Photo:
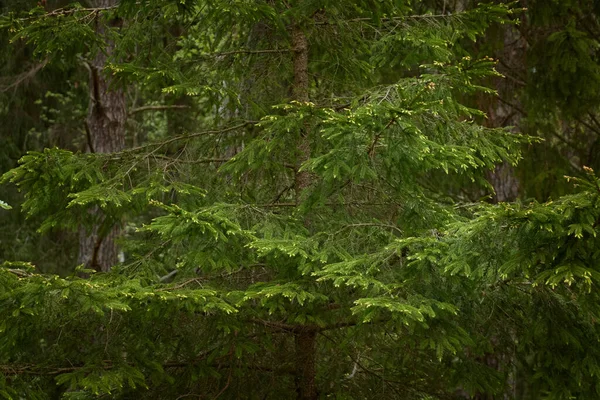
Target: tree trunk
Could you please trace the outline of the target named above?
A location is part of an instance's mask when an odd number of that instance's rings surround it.
[[[316,381],[316,361],[317,331],[307,326],[307,330],[302,330],[295,333],[296,390],[298,399],[307,400],[316,400],[318,396]],[[294,72],[293,97],[296,101],[304,103],[309,102],[308,48],[308,42],[305,34],[301,26],[293,25],[292,30],[293,64]],[[295,170],[295,190],[297,203],[301,200],[306,190],[311,185],[312,175],[307,171],[298,171],[301,165],[310,158],[310,128],[307,123],[301,132],[297,149],[298,153],[297,162]],[[305,219],[305,225],[309,227],[310,221]]]
[[[499,95],[487,109],[489,127],[510,127],[516,132],[520,132],[523,115],[520,99],[525,78],[527,42],[517,27],[510,24],[504,24],[502,33],[503,46],[496,56],[500,61],[496,67],[505,77],[497,81],[496,89]],[[492,345],[499,350],[482,356],[481,362],[487,366],[499,370],[506,369],[510,370],[508,386],[504,394],[495,396],[487,394],[478,394],[474,396],[474,400],[487,400],[497,398],[520,398],[517,394],[518,383],[515,366],[516,362],[510,346],[500,345],[495,337],[491,337]],[[511,202],[516,200],[521,192],[521,185],[513,167],[509,163],[503,162],[488,174],[488,179],[494,188],[495,194],[493,200],[497,202]],[[526,6],[524,0],[521,5]]]
[[[314,400],[318,398],[316,379],[316,355],[317,333],[315,330],[308,330],[303,332],[299,332],[295,334],[296,374],[296,383],[297,399],[302,400]]]
[[[293,63],[294,73],[293,98],[297,101],[303,103],[309,102],[309,87],[308,64],[308,44],[306,36],[300,26],[294,26],[292,30]],[[302,196],[302,192],[310,185],[311,177],[309,171],[299,171],[300,165],[310,158],[310,152],[309,127],[306,125],[300,134],[300,140],[298,144],[298,160],[295,173],[295,188],[297,201]]]
[[[526,42],[517,28],[509,24],[505,24],[503,32],[503,38],[504,46],[497,56],[501,61],[498,65],[498,71],[506,76],[497,83],[498,98],[488,107],[488,124],[492,127],[513,127],[518,131],[522,116],[519,95],[521,91],[522,79],[518,77],[524,69],[525,64]],[[520,192],[520,183],[511,164],[504,162],[496,167],[488,176],[491,183],[495,190],[494,202],[507,202],[516,200]]]
[[[88,141],[88,151],[98,153],[111,153],[123,150],[125,146],[125,124],[127,117],[125,101],[125,94],[122,88],[118,88],[114,86],[111,78],[103,72],[108,59],[114,51],[114,44],[107,39],[107,44],[103,51],[99,51],[94,58],[88,65],[90,78],[89,83],[90,102],[86,122]],[[109,229],[107,233],[101,232],[97,224],[89,231],[82,227],[80,233],[78,262],[86,267],[101,271],[108,271],[118,260],[118,252],[115,242],[120,233],[120,229],[117,225]],[[109,7],[114,6],[119,2],[116,0],[94,0],[91,5],[95,7]],[[96,31],[99,36],[106,37],[107,27],[102,19],[96,18]],[[98,220],[103,221],[102,211],[97,208],[90,211]]]

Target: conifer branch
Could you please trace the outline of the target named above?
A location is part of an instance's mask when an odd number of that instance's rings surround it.
[[[88,367],[84,365],[78,365],[66,367],[56,366],[42,366],[32,363],[30,364],[10,364],[0,365],[0,373],[8,375],[23,375],[46,376],[55,376],[78,371]],[[233,365],[220,362],[214,362],[210,367],[221,368],[240,368],[286,374],[293,374],[294,370],[284,367],[278,368],[256,365]],[[214,347],[209,351],[203,352],[200,357],[187,361],[168,361],[161,364],[162,368],[185,368],[193,366],[206,359],[210,351],[214,351],[218,347]],[[116,364],[110,360],[104,360],[101,370],[112,370],[124,364],[133,367],[137,365],[131,362]]]
[[[116,157],[120,154],[128,154],[143,151],[152,147],[157,147],[148,155],[153,155],[156,151],[166,145],[179,141],[187,140],[198,137],[223,134],[233,132],[248,126],[256,125],[259,121],[246,121],[237,125],[219,130],[208,130],[200,132],[188,134],[180,135],[174,137],[163,141],[150,143],[129,149],[124,150],[118,153],[113,153]]]
[[[458,18],[468,13],[464,12],[453,14],[431,14],[419,15],[399,16],[395,17],[379,18],[378,20],[382,22],[396,22],[414,19],[414,20],[437,19],[443,19]],[[353,23],[366,22],[373,21],[373,18],[365,17],[360,18],[356,18],[344,20],[342,21],[348,23]],[[315,21],[313,25],[332,25],[332,22],[328,21]]]
[[[350,224],[345,226],[333,234],[334,235],[338,234],[339,233],[346,229],[350,228],[359,227],[379,227],[388,228],[396,231],[401,234],[403,233],[401,229],[396,226],[388,224],[380,223],[356,223],[354,224]]]
[[[102,12],[107,11],[113,10],[119,7],[117,4],[112,6],[100,7],[95,7],[79,8],[75,7],[67,8],[65,7],[56,9],[46,13],[41,17],[56,17],[63,16],[72,15],[79,12],[86,12],[89,14],[85,17],[92,15]],[[29,17],[21,18],[18,20],[23,22],[33,20],[38,20],[40,17],[40,15],[36,15]]]
[[[352,201],[350,202],[327,202],[323,204],[330,206],[376,206],[389,205],[389,203],[367,202]],[[252,204],[248,204],[257,207],[267,208],[276,207],[297,207],[299,203],[291,202],[284,202],[280,203],[272,203]]]
[[[189,109],[190,107],[191,106],[183,105],[151,105],[147,106],[143,106],[135,108],[129,111],[129,116],[130,116],[137,113],[145,111],[154,111],[172,109]]]
[[[331,330],[355,326],[361,323],[358,321],[345,321],[323,326],[311,324],[300,325],[284,323],[285,322],[270,321],[256,318],[250,320],[250,322],[280,331],[295,333],[300,333],[313,332],[318,333]],[[377,323],[387,321],[382,319],[370,323]]]
[[[52,366],[41,366],[34,364],[9,364],[7,365],[0,365],[0,372],[9,375],[25,375],[48,376],[54,376],[77,371],[84,369],[86,365],[79,365],[66,367]],[[161,365],[164,368],[184,368],[194,365],[206,357],[206,354],[203,358],[192,360],[188,362],[174,361],[170,361],[166,362]],[[116,364],[109,360],[105,360],[100,368],[104,370],[111,370],[117,368],[120,364]],[[135,363],[125,363],[129,366],[135,366]]]
[[[23,270],[19,269],[7,269],[7,271],[14,274],[21,278],[25,277],[29,277],[33,275],[33,274]]]
[[[176,158],[160,155],[153,155],[153,158],[160,159],[173,162],[188,164],[200,164],[221,163],[225,163],[231,160],[233,158],[211,158],[192,160],[184,160]]]
[[[288,53],[293,51],[293,49],[287,48],[285,49],[266,49],[258,50],[242,49],[231,51],[225,52],[221,52],[202,54],[201,57],[223,57],[232,55],[243,54],[263,54],[284,53]]]
[[[361,363],[357,357],[355,357],[349,353],[345,353],[353,361],[354,365],[359,367],[366,373],[375,376],[379,380],[387,385],[398,394],[403,395],[397,389],[394,385],[401,383],[401,382],[396,381],[388,379],[373,371]],[[319,333],[328,340],[337,345],[336,341],[324,333]]]

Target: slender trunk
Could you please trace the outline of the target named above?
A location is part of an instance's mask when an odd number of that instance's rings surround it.
[[[507,23],[503,28],[503,48],[497,52],[496,56],[500,61],[497,67],[499,72],[506,76],[498,81],[496,87],[499,96],[488,108],[488,124],[492,127],[511,127],[516,133],[521,130],[523,114],[520,98],[523,88],[525,77],[527,42],[517,27]],[[501,344],[496,335],[492,335],[490,339],[495,350],[481,357],[480,361],[488,367],[502,371],[509,371],[506,392],[502,395],[479,394],[473,397],[476,400],[522,398],[516,394],[518,383],[516,371],[517,361],[513,352],[513,347]],[[495,191],[494,202],[511,202],[516,200],[521,192],[521,184],[512,166],[508,163],[504,162],[487,175]],[[526,6],[526,1],[522,1],[522,5]]]
[[[86,122],[88,139],[88,151],[98,153],[110,153],[123,150],[125,146],[125,124],[127,116],[124,90],[114,87],[112,79],[103,72],[108,59],[114,51],[115,45],[107,39],[107,45],[103,51],[99,51],[94,58],[88,65],[90,77],[89,81],[90,101]],[[101,231],[97,224],[89,231],[80,227],[79,253],[78,262],[90,268],[100,271],[108,271],[118,260],[118,253],[115,240],[120,235],[120,228],[116,226]],[[117,4],[118,0],[94,0],[92,6],[97,7],[109,7]],[[106,37],[107,27],[103,21],[98,18],[96,22],[96,31],[99,36]],[[104,221],[105,217],[100,210],[96,208],[90,211],[98,221]]]
[[[506,76],[497,87],[499,96],[504,102],[498,101],[491,119],[495,126],[505,127],[510,126],[518,133],[522,130],[524,114],[521,99],[526,79],[528,41],[523,35],[519,27],[511,24],[503,25],[503,47],[497,58],[503,60],[498,66],[498,71]],[[519,387],[524,382],[519,382],[517,367],[518,363],[515,352],[517,336],[513,330],[510,334],[515,342],[514,346],[501,345],[497,342],[492,344],[499,349],[498,354],[492,354],[487,357],[487,364],[497,369],[509,371],[508,376],[507,388],[503,396],[496,396],[496,398],[523,398],[523,393],[519,393]],[[523,191],[519,180],[512,165],[505,163],[497,167],[492,176],[492,183],[496,192],[495,200],[504,202],[515,201]],[[527,26],[526,15],[521,15],[521,26]],[[527,7],[528,0],[521,0],[521,6]]]
[[[316,382],[316,364],[317,332],[307,327],[307,330],[300,331],[295,333],[296,390],[298,399],[307,400],[314,400],[318,398],[318,394]],[[308,42],[305,34],[301,26],[293,25],[292,32],[293,64],[294,72],[293,99],[299,102],[305,103],[309,101],[308,49]],[[302,130],[297,149],[298,154],[295,172],[295,186],[296,198],[299,202],[305,194],[306,190],[311,184],[312,176],[308,171],[299,171],[300,165],[310,158],[310,127],[307,123]],[[305,225],[309,226],[310,222],[306,218]]]
[[[308,64],[308,44],[306,36],[302,28],[298,26],[294,26],[292,30],[293,63],[294,73],[293,98],[297,101],[303,103],[309,102],[309,87]],[[297,149],[298,153],[297,164],[295,175],[295,188],[297,200],[301,197],[304,190],[310,186],[311,177],[309,172],[305,171],[299,171],[300,165],[310,158],[309,126],[305,126],[300,134],[300,139]]]
[[[519,76],[525,65],[526,41],[521,35],[518,29],[510,24],[504,26],[503,38],[504,46],[497,56],[501,61],[497,69],[507,77],[499,80],[497,85],[498,95],[503,101],[496,99],[488,109],[488,124],[493,127],[513,127],[518,131],[521,124],[521,110],[519,94],[522,90]],[[517,200],[521,190],[520,183],[512,166],[505,162],[496,167],[488,176],[491,183],[495,190],[494,200],[498,202],[505,202]]]

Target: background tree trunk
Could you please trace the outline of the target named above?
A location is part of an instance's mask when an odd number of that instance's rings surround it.
[[[493,127],[513,127],[516,131],[520,131],[522,112],[519,96],[523,88],[525,78],[520,76],[526,64],[525,56],[527,48],[526,40],[521,34],[517,26],[506,24],[502,32],[503,48],[496,56],[500,61],[496,69],[506,77],[497,81],[496,88],[499,96],[488,106],[488,126]],[[506,202],[516,200],[520,193],[520,183],[511,164],[504,162],[487,175],[495,190],[494,202]]]
[[[106,36],[108,27],[105,22],[97,18],[95,22],[97,35],[105,37],[107,44],[103,51],[98,51],[94,58],[88,65],[90,78],[89,83],[90,99],[86,125],[88,138],[88,151],[98,153],[111,153],[123,150],[125,146],[125,125],[127,117],[124,89],[113,86],[113,81],[104,71],[108,59],[114,51],[114,44]],[[120,228],[116,225],[107,232],[101,232],[97,224],[90,231],[82,227],[80,231],[78,263],[99,271],[108,271],[118,260],[118,252],[115,241],[120,233]],[[119,2],[116,0],[94,0],[91,5],[95,7],[109,7],[114,6]],[[100,221],[105,220],[100,209],[91,210]],[[113,21],[115,25],[120,21]]]

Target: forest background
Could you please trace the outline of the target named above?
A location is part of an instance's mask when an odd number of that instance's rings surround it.
[[[600,399],[599,295],[600,165],[600,2],[590,0],[471,1],[467,0],[204,0],[91,0],[87,2],[0,0],[0,263],[0,397],[8,399],[330,398],[343,399]]]

